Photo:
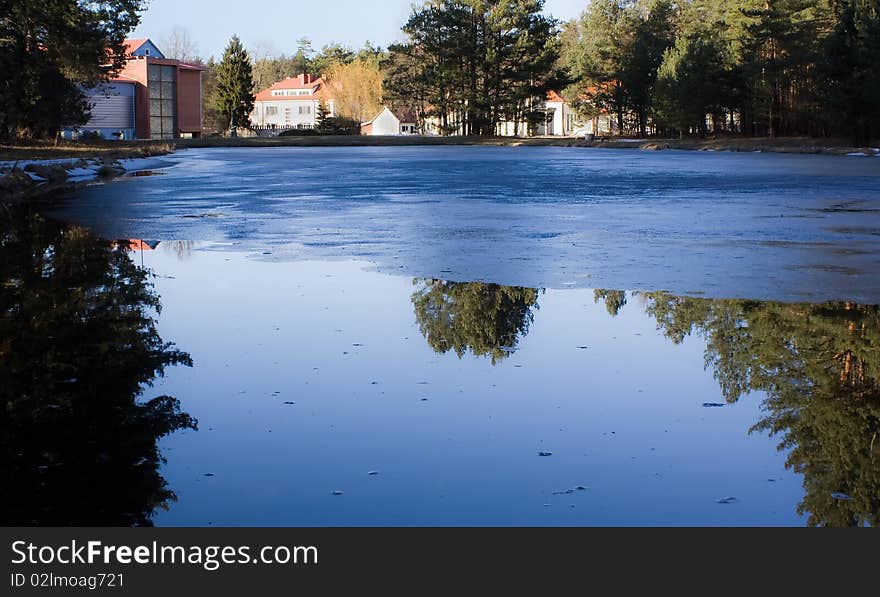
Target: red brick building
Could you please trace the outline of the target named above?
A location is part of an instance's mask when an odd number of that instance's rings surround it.
[[[206,70],[204,67],[166,58],[154,43],[148,39],[126,40],[127,61],[124,68],[109,83],[87,91],[91,107],[91,118],[87,124],[78,128],[79,133],[92,133],[108,139],[162,139],[197,138],[202,135],[202,92],[201,73]]]

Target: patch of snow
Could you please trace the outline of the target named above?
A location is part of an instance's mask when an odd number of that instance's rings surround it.
[[[867,153],[861,152],[854,152],[846,154],[849,157],[869,157]]]
[[[27,175],[33,180],[37,182],[48,182],[48,179],[47,179],[43,177],[39,176],[32,172],[26,172]]]
[[[23,169],[30,165],[38,165],[45,166],[60,165],[64,166],[68,165],[72,165],[80,162],[80,158],[66,158],[62,159],[29,160],[9,161],[0,161],[0,169],[10,169],[17,164],[18,169]]]
[[[169,165],[167,158],[171,156],[153,156],[155,157],[135,158],[131,158],[119,160],[120,165],[128,172],[133,172],[156,169]]]
[[[98,170],[100,169],[100,165],[94,165],[87,168],[83,167],[77,167],[68,170],[68,180],[75,182],[80,182],[90,180],[96,178]]]

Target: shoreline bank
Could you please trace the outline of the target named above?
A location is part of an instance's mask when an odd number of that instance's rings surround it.
[[[219,148],[320,147],[401,147],[436,146],[540,147],[563,147],[621,149],[753,152],[836,155],[863,155],[867,157],[880,156],[880,148],[854,147],[839,139],[784,138],[657,139],[629,139],[611,138],[589,141],[565,137],[536,137],[530,138],[494,137],[371,136],[306,136],[302,137],[270,137],[208,138],[176,141],[177,148]]]
[[[208,138],[165,142],[89,142],[83,143],[0,145],[0,203],[32,200],[51,193],[68,190],[98,180],[109,180],[150,166],[135,164],[144,160],[171,154],[180,149],[301,147],[306,148],[337,147],[419,147],[423,146],[518,147],[555,147],[620,149],[650,151],[676,150],[682,151],[807,154],[861,157],[880,157],[880,148],[848,146],[840,140],[803,138],[635,139],[608,138],[590,141],[558,137],[518,138],[506,137],[354,136],[325,136],[321,137],[271,137]]]
[[[148,160],[173,153],[177,148],[170,142],[132,142],[74,143],[66,142],[57,145],[46,143],[32,143],[16,145],[0,145],[0,204],[37,199],[50,193],[62,192],[99,179],[109,180],[146,167],[144,163]]]

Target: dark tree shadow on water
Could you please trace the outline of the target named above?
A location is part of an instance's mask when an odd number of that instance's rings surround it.
[[[196,429],[196,421],[181,411],[178,400],[167,396],[147,398],[142,395],[170,365],[192,365],[190,357],[159,337],[155,320],[161,305],[150,283],[149,274],[132,263],[125,243],[112,244],[91,235],[83,228],[58,225],[32,213],[0,214],[0,450],[2,454],[2,524],[6,526],[147,526],[157,509],[167,509],[176,497],[158,471],[163,461],[156,441],[178,430]]]
[[[716,300],[675,296],[665,293],[646,293],[637,295],[662,332],[676,344],[695,334],[706,342],[705,361],[719,383],[725,399],[732,404],[757,391],[767,395],[761,406],[765,416],[750,429],[754,433],[767,433],[780,438],[779,449],[787,453],[786,466],[803,476],[805,495],[798,507],[799,514],[806,515],[810,526],[877,526],[880,521],[880,307],[850,303],[794,304],[748,300]],[[597,292],[597,299],[615,295]]]

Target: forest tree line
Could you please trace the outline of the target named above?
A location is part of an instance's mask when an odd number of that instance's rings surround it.
[[[336,89],[357,89],[358,101],[340,101],[343,116],[365,119],[383,104],[402,105],[426,118],[435,118],[441,134],[494,135],[503,121],[530,127],[544,119],[543,101],[549,91],[562,91],[582,122],[601,115],[611,118],[615,134],[672,136],[722,134],[753,136],[841,136],[865,146],[880,133],[880,1],[872,0],[591,0],[580,17],[564,24],[544,15],[544,0],[432,0],[415,7],[403,30],[407,39],[384,50],[368,44],[359,53],[334,43],[315,53],[304,39],[291,56],[254,59],[254,80],[257,87],[306,71],[338,81]]]
[[[440,134],[494,135],[503,121],[530,127],[543,120],[543,101],[549,91],[562,92],[583,122],[600,115],[613,120],[615,134],[665,136],[719,134],[758,136],[846,136],[863,146],[880,135],[880,3],[875,0],[590,0],[579,18],[562,23],[544,14],[544,0],[432,0],[416,5],[402,29],[406,39],[385,49],[367,43],[360,51],[335,43],[315,51],[308,39],[300,39],[292,52],[279,54],[265,48],[233,47],[237,74],[223,82],[224,60],[200,60],[193,43],[178,31],[163,43],[169,57],[205,63],[205,126],[209,132],[229,129],[233,109],[246,119],[247,97],[279,80],[302,73],[325,76],[335,94],[338,113],[355,121],[367,120],[385,104],[402,107],[437,121]],[[65,125],[84,124],[89,114],[81,89],[106,80],[123,62],[122,40],[138,23],[145,4],[138,0],[38,3],[34,0],[6,0],[0,18],[0,137],[50,137]]]
[[[817,136],[848,135],[861,145],[880,134],[880,4],[877,0],[653,0],[593,0],[581,19],[562,27],[562,62],[581,86],[570,89],[582,112],[601,109],[613,115],[620,131],[635,134],[704,134],[710,131],[758,136],[801,135]]]

